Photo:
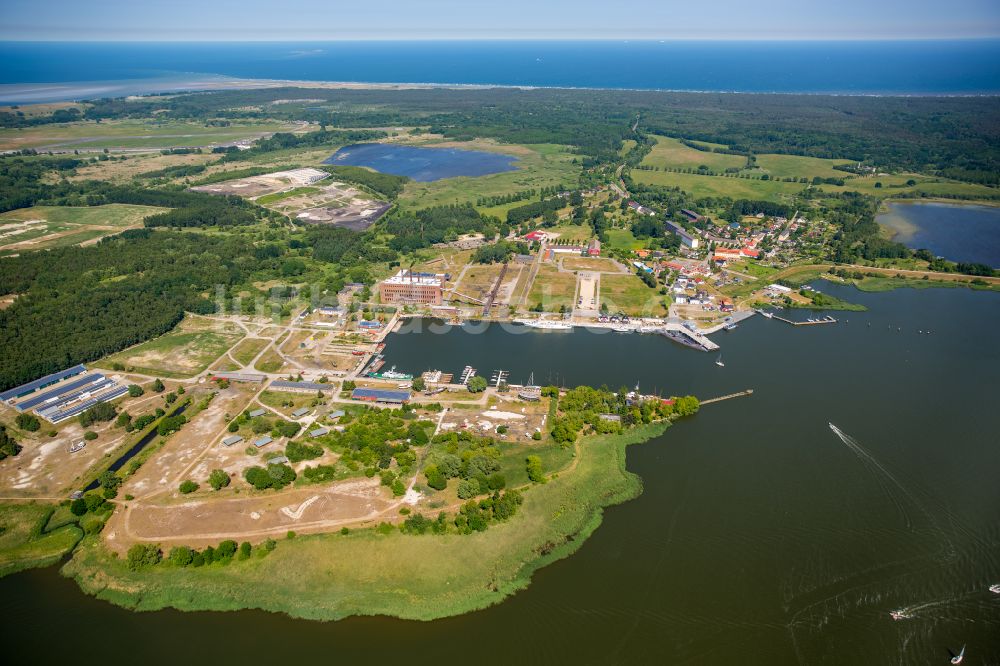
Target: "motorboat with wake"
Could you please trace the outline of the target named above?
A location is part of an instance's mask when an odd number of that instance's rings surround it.
[[[951,657],[950,663],[956,665],[961,664],[964,658],[964,654],[966,646],[964,644],[962,648],[957,655],[953,653],[949,650]]]
[[[993,584],[988,588],[990,592],[994,593],[995,594],[1000,594],[1000,584]]]
[[[725,365],[722,359],[721,353],[715,362],[716,365],[720,367],[724,367]]]

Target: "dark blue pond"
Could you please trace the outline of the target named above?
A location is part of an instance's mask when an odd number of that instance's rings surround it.
[[[1000,207],[932,202],[889,203],[889,211],[878,216],[877,221],[893,231],[893,239],[915,249],[926,248],[935,254],[955,261],[976,262],[1000,268]]]
[[[368,167],[380,172],[408,177],[416,181],[425,182],[460,176],[474,177],[514,170],[516,157],[505,154],[449,148],[416,147],[390,144],[369,143],[351,145],[341,148],[324,163],[331,164]]]

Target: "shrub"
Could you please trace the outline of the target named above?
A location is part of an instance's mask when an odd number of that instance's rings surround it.
[[[154,391],[160,393],[164,391],[165,387],[162,381],[158,377],[154,382],[153,387],[152,387]]]
[[[73,500],[70,506],[70,509],[73,514],[77,516],[83,516],[87,511],[87,504],[82,498],[78,498]]]
[[[280,489],[292,483],[296,478],[296,473],[292,468],[284,464],[270,464],[265,468],[256,466],[248,468],[244,471],[244,477],[255,489],[262,490],[270,488]]]
[[[447,485],[447,479],[439,470],[436,465],[428,465],[424,471],[428,486],[436,490],[444,490]]]
[[[91,441],[96,439],[98,438],[98,434],[96,432],[92,431],[86,431],[83,436],[85,440]]]
[[[299,462],[305,460],[311,460],[322,456],[323,452],[323,448],[318,445],[310,445],[295,441],[290,441],[286,447],[285,454],[291,462]]]
[[[506,485],[506,480],[504,475],[498,473],[494,473],[488,477],[487,483],[490,490],[498,490],[503,489]]]
[[[540,457],[536,455],[531,455],[526,458],[526,470],[530,480],[536,483],[545,483],[545,478],[542,469],[542,462]]]
[[[135,571],[141,568],[154,565],[160,562],[162,558],[162,553],[158,545],[152,544],[135,544],[127,551],[127,565],[130,570]]]
[[[239,547],[238,560],[244,560],[249,558],[251,554],[252,550],[252,545],[248,542],[242,542]]]
[[[41,426],[39,419],[35,415],[28,413],[21,413],[17,415],[15,422],[18,428],[30,432],[35,432],[39,430]]]
[[[191,548],[184,546],[179,546],[171,549],[168,558],[169,562],[177,566],[185,567],[190,565],[194,559],[194,553]]]
[[[300,424],[279,419],[274,425],[274,429],[279,436],[290,438],[295,436],[301,428]]]
[[[116,415],[116,410],[113,404],[103,402],[95,405],[89,408],[80,414],[79,419],[80,424],[84,427],[88,427],[94,423],[111,421]]]
[[[199,488],[199,485],[193,481],[189,479],[182,482],[179,487],[179,491],[183,494],[189,494],[195,491]]]
[[[144,390],[141,386],[134,384],[128,385],[128,393],[130,397],[139,397],[144,394]]]
[[[459,499],[471,499],[482,492],[478,481],[474,479],[462,479],[458,485],[457,492]]]
[[[217,491],[229,485],[230,483],[230,477],[224,470],[216,469],[210,473],[209,482],[212,488]]]
[[[161,436],[166,436],[180,429],[187,421],[187,420],[184,414],[176,414],[176,415],[165,417],[162,419],[157,427],[157,433]]]
[[[236,542],[232,540],[226,540],[221,542],[216,550],[215,557],[215,561],[220,561],[227,562],[235,556],[238,547]]]

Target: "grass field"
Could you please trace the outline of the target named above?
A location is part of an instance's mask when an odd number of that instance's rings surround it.
[[[765,278],[771,276],[779,270],[768,266],[765,266],[753,261],[739,261],[737,262],[727,262],[727,269],[753,276],[755,278]]]
[[[559,242],[584,242],[590,240],[593,236],[593,229],[588,225],[576,225],[569,223],[561,223],[547,231],[559,234],[558,239]]]
[[[131,573],[121,559],[112,558],[96,537],[87,537],[62,572],[75,579],[85,591],[122,606],[143,610],[173,607],[188,610],[226,610],[262,608],[304,618],[333,620],[352,615],[384,615],[423,620],[455,615],[491,605],[527,586],[536,570],[575,552],[601,523],[604,507],[630,500],[642,492],[641,479],[625,470],[625,446],[662,435],[665,424],[639,427],[623,435],[587,438],[578,445],[575,469],[527,490],[522,508],[513,519],[472,535],[405,535],[395,531],[383,535],[374,530],[356,530],[347,535],[298,536],[292,541],[281,541],[267,557],[251,556],[250,560],[185,569],[164,565]]]
[[[663,304],[665,297],[660,295],[657,290],[647,286],[635,275],[605,275],[601,275],[600,292],[600,299],[602,304],[607,306],[611,313],[624,312],[629,315],[662,316],[666,314],[667,310]]]
[[[580,170],[580,166],[572,163],[576,157],[564,146],[548,144],[516,145],[500,145],[490,142],[475,141],[466,143],[446,145],[474,150],[487,150],[506,153],[517,157],[516,170],[480,177],[458,177],[429,182],[409,182],[399,198],[399,205],[403,208],[415,209],[459,203],[475,204],[480,197],[496,196],[529,189],[539,189],[561,184],[571,186],[576,183]],[[529,202],[523,201],[499,207],[482,207],[483,211],[503,217],[509,208]]]
[[[465,295],[478,299],[482,298],[490,291],[501,271],[501,264],[470,264],[459,283],[455,286],[455,290]]]
[[[251,338],[242,340],[230,353],[234,360],[245,366],[257,356],[257,354],[271,341],[264,339]]]
[[[0,504],[0,577],[20,570],[48,565],[57,561],[74,547],[82,535],[82,531],[75,525],[64,525],[55,529],[48,533],[43,532],[55,507],[51,505],[35,504]]]
[[[230,347],[240,340],[243,334],[235,326],[189,317],[171,332],[101,360],[95,365],[110,369],[114,363],[121,363],[131,371],[168,378],[187,378],[198,374],[207,368]]]
[[[727,168],[739,168],[745,165],[746,159],[740,156],[701,151],[686,146],[676,139],[668,137],[655,136],[656,143],[650,152],[642,161],[642,165],[663,168],[689,168],[696,169],[703,164],[713,171],[723,171]]]
[[[608,249],[616,248],[614,249],[634,250],[644,248],[647,241],[635,237],[629,229],[609,229],[605,232],[608,239]]]
[[[255,363],[255,368],[262,372],[271,373],[280,371],[284,364],[283,359],[278,355],[274,349],[270,349]]]
[[[804,190],[805,185],[771,180],[748,179],[720,176],[714,176],[669,172],[664,171],[656,172],[633,170],[631,173],[633,180],[640,183],[673,187],[677,186],[695,198],[720,197],[759,199],[781,202]]]
[[[540,302],[546,312],[558,311],[562,305],[572,309],[576,285],[576,276],[572,273],[559,271],[550,264],[542,264],[531,287],[526,304],[531,308]]]
[[[850,160],[807,157],[794,155],[761,154],[756,156],[757,169],[746,172],[757,177],[765,173],[774,178],[838,178],[846,180],[844,186],[823,184],[816,186],[828,192],[854,191],[877,196],[896,196],[903,194],[934,196],[945,195],[967,198],[996,199],[1000,194],[995,188],[909,173],[883,175],[861,178],[833,168],[837,164],[849,164]],[[722,196],[771,200],[780,202],[805,189],[805,184],[784,182],[773,180],[745,179],[661,171],[632,170],[631,175],[636,182],[664,186],[678,186],[696,198]],[[657,143],[641,164],[661,168],[697,169],[702,164],[718,174],[729,168],[742,168],[746,160],[740,156],[699,151],[668,137],[656,137]],[[910,180],[915,181],[915,185],[906,185]]]
[[[611,259],[595,257],[580,257],[570,256],[562,259],[562,265],[564,269],[579,271],[592,271],[616,273],[620,273],[619,265]]]
[[[82,243],[115,233],[126,228],[140,225],[145,217],[167,210],[155,207],[123,204],[109,204],[90,207],[72,207],[40,206],[10,211],[0,214],[0,255],[40,249],[49,249]]]
[[[234,122],[228,127],[207,126],[202,123],[172,120],[112,120],[99,123],[90,121],[47,125],[25,128],[0,128],[0,150],[39,149],[74,149],[87,150],[109,148],[166,148],[180,146],[204,146],[257,137],[277,131],[288,131],[296,126],[274,121],[256,122]]]

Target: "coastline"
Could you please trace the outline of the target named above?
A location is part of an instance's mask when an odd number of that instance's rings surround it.
[[[129,97],[198,92],[287,88],[345,90],[426,90],[430,89],[475,90],[501,89],[527,90],[610,91],[683,94],[768,95],[834,97],[906,98],[915,97],[954,98],[1000,97],[1000,90],[973,92],[937,92],[921,91],[899,92],[803,91],[715,89],[608,86],[537,85],[504,83],[406,82],[353,81],[335,80],[247,78],[233,77],[223,74],[190,72],[181,74],[177,77],[80,81],[67,82],[53,81],[25,83],[0,83],[0,106],[83,101],[100,97]],[[75,91],[92,91],[81,95]]]
[[[60,573],[75,580],[83,592],[135,611],[156,610],[170,607],[186,611],[259,609],[311,620],[335,620],[358,615],[379,615],[423,621],[468,613],[494,605],[528,586],[536,571],[574,553],[601,524],[605,508],[636,498],[642,493],[642,479],[626,470],[626,447],[659,437],[670,427],[670,421],[637,427],[620,435],[589,436],[579,441],[572,471],[555,471],[547,484],[532,486],[525,494],[524,506],[515,518],[474,535],[433,535],[379,534],[374,528],[342,534],[319,534],[281,541],[272,553],[226,566],[212,565],[197,569],[162,566],[132,572],[105,548],[98,535],[84,538]],[[447,567],[460,547],[461,568]],[[364,567],[378,567],[378,577]]]

